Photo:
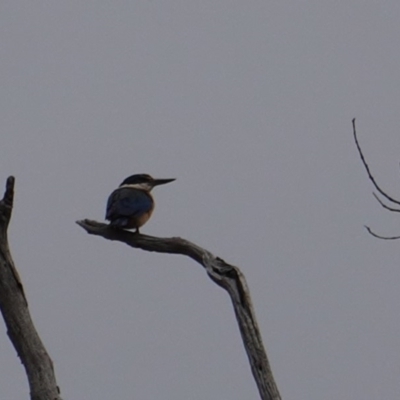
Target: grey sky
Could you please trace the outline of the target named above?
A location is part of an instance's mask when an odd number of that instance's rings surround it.
[[[142,229],[146,234],[186,237],[243,269],[248,280],[267,351],[283,398],[315,400],[398,398],[400,393],[399,242],[382,242],[369,236],[362,227],[365,222],[381,233],[400,234],[400,222],[395,214],[385,213],[373,199],[369,183],[352,142],[351,119],[356,116],[360,141],[372,168],[383,187],[400,198],[398,165],[400,158],[399,66],[400,8],[399,1],[159,1],[3,1],[0,16],[1,102],[0,187],[10,173],[16,176],[16,201],[10,232],[11,248],[27,293],[34,321],[55,363],[57,377],[65,399],[233,399],[254,399],[258,397],[227,294],[210,282],[200,267],[184,257],[150,254],[85,234],[73,221],[85,217],[102,220],[107,196],[127,175],[140,172],[178,180],[154,191],[158,205],[151,221]],[[28,389],[25,374],[2,325],[0,329],[0,399],[26,399]]]

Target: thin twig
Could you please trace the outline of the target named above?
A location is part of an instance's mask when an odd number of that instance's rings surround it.
[[[368,164],[367,164],[364,156],[358,141],[356,132],[355,117],[352,121],[353,125],[353,133],[355,141],[360,157],[365,168],[367,172],[369,178],[378,192],[388,200],[396,204],[400,205],[400,201],[392,197],[385,192],[377,183],[375,179],[372,175],[369,168]]]
[[[382,200],[378,197],[376,193],[373,193],[373,195],[375,198],[379,203],[382,207],[390,211],[395,212],[400,212],[400,209],[394,208],[389,206],[382,202]]]
[[[373,232],[370,227],[366,226],[365,225],[366,230],[373,236],[380,239],[385,240],[395,240],[400,239],[400,236],[396,236],[388,237],[379,235]]]

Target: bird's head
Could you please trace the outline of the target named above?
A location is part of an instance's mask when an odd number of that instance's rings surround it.
[[[130,187],[147,191],[151,191],[155,186],[165,184],[173,181],[176,179],[156,179],[147,174],[137,174],[127,177],[120,185],[120,187]]]

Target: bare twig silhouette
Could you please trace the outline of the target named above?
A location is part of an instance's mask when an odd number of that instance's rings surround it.
[[[356,146],[362,162],[365,169],[369,178],[373,185],[376,189],[384,198],[393,203],[400,206],[400,201],[385,192],[378,184],[376,180],[373,176],[367,163],[358,140],[356,130],[355,117],[352,121],[353,129],[353,134]],[[377,194],[373,192],[373,195],[379,203],[383,208],[392,212],[400,212],[400,208],[393,207],[386,204],[381,200]],[[373,236],[380,239],[387,240],[393,240],[400,239],[400,236],[385,236],[377,234],[370,229],[372,228],[365,226],[368,232]]]

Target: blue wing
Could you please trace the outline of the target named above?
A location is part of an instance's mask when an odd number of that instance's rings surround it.
[[[153,205],[153,199],[149,194],[141,190],[130,188],[121,188],[115,190],[108,198],[106,214],[106,219],[111,221],[122,217],[139,217],[152,209]]]

